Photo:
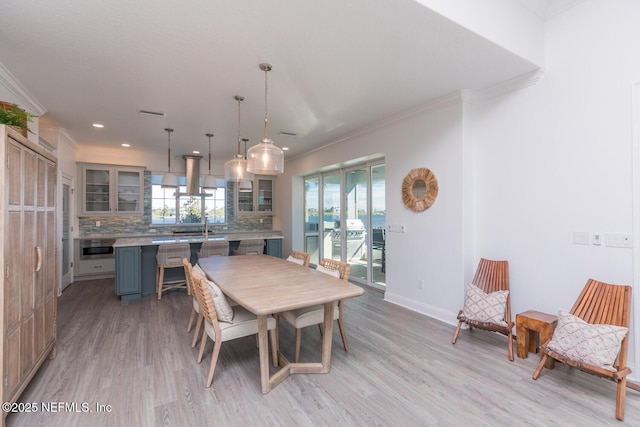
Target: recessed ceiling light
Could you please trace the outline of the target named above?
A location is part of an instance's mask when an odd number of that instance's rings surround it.
[[[124,147],[130,147],[130,144],[126,143],[122,143],[121,146]]]
[[[284,151],[288,151],[289,149],[289,147],[282,147],[283,152]]]
[[[196,150],[193,150],[192,153],[195,154],[200,154],[200,151]]]
[[[102,124],[96,123],[95,122],[92,126],[96,128],[104,128],[104,125]]]

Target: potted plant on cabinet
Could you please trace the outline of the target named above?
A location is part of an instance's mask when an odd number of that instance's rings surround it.
[[[20,132],[25,137],[27,137],[27,133],[32,131],[28,128],[28,124],[35,116],[15,104],[6,102],[0,102],[0,124],[4,124],[9,126]]]

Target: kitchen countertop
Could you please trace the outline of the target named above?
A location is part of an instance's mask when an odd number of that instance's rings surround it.
[[[205,241],[204,236],[200,235],[198,236],[152,236],[136,237],[118,238],[113,246],[115,248],[120,247],[143,246],[147,246],[174,243],[201,243]],[[255,233],[220,234],[209,235],[207,241],[238,241],[246,239],[283,239],[283,235],[273,232],[257,232]]]

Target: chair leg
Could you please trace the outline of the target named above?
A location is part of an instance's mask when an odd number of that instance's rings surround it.
[[[163,265],[158,267],[157,282],[157,288],[158,300],[161,300],[162,296],[164,277],[164,269]]]
[[[194,336],[192,342],[192,347],[193,349],[196,345],[198,341],[204,317],[202,314],[199,314],[196,324]]]
[[[345,351],[348,351],[348,344],[344,324],[342,319],[341,316],[338,320],[338,324],[340,331],[342,339],[343,344]]]
[[[186,333],[188,333],[191,331],[196,314],[195,308],[192,307],[188,323],[188,327],[187,328]]]
[[[203,339],[202,337],[201,342],[198,356],[197,361],[198,365],[202,360],[207,340],[207,336],[206,330],[203,334]],[[215,346],[215,341],[214,344]]]
[[[513,336],[511,330],[508,335],[508,347],[509,359],[510,361],[514,361],[513,339]]]
[[[626,393],[626,376],[617,382],[616,408],[616,418],[621,421],[624,421],[624,412]]]
[[[212,357],[210,365],[210,367],[207,379],[206,386],[208,388],[211,386],[213,379],[214,372],[216,367],[217,361],[221,346],[221,341],[215,341],[214,343],[214,347],[212,353]]]
[[[533,374],[532,378],[535,380],[538,378],[541,372],[545,365],[545,363],[549,357],[547,353],[543,353],[539,363],[536,369]]]
[[[297,363],[299,362],[300,349],[301,333],[301,329],[296,329],[295,336],[295,343],[294,358],[294,362]]]
[[[461,321],[459,321],[458,325],[455,332],[452,340],[452,344],[455,344],[457,340],[463,322]]]
[[[276,329],[272,329],[270,332],[271,346],[272,359],[272,363],[274,368],[278,367],[278,346]]]

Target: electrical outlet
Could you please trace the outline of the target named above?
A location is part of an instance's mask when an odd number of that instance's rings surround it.
[[[603,238],[603,234],[598,232],[592,234],[592,244],[595,245],[599,246],[602,245]]]

